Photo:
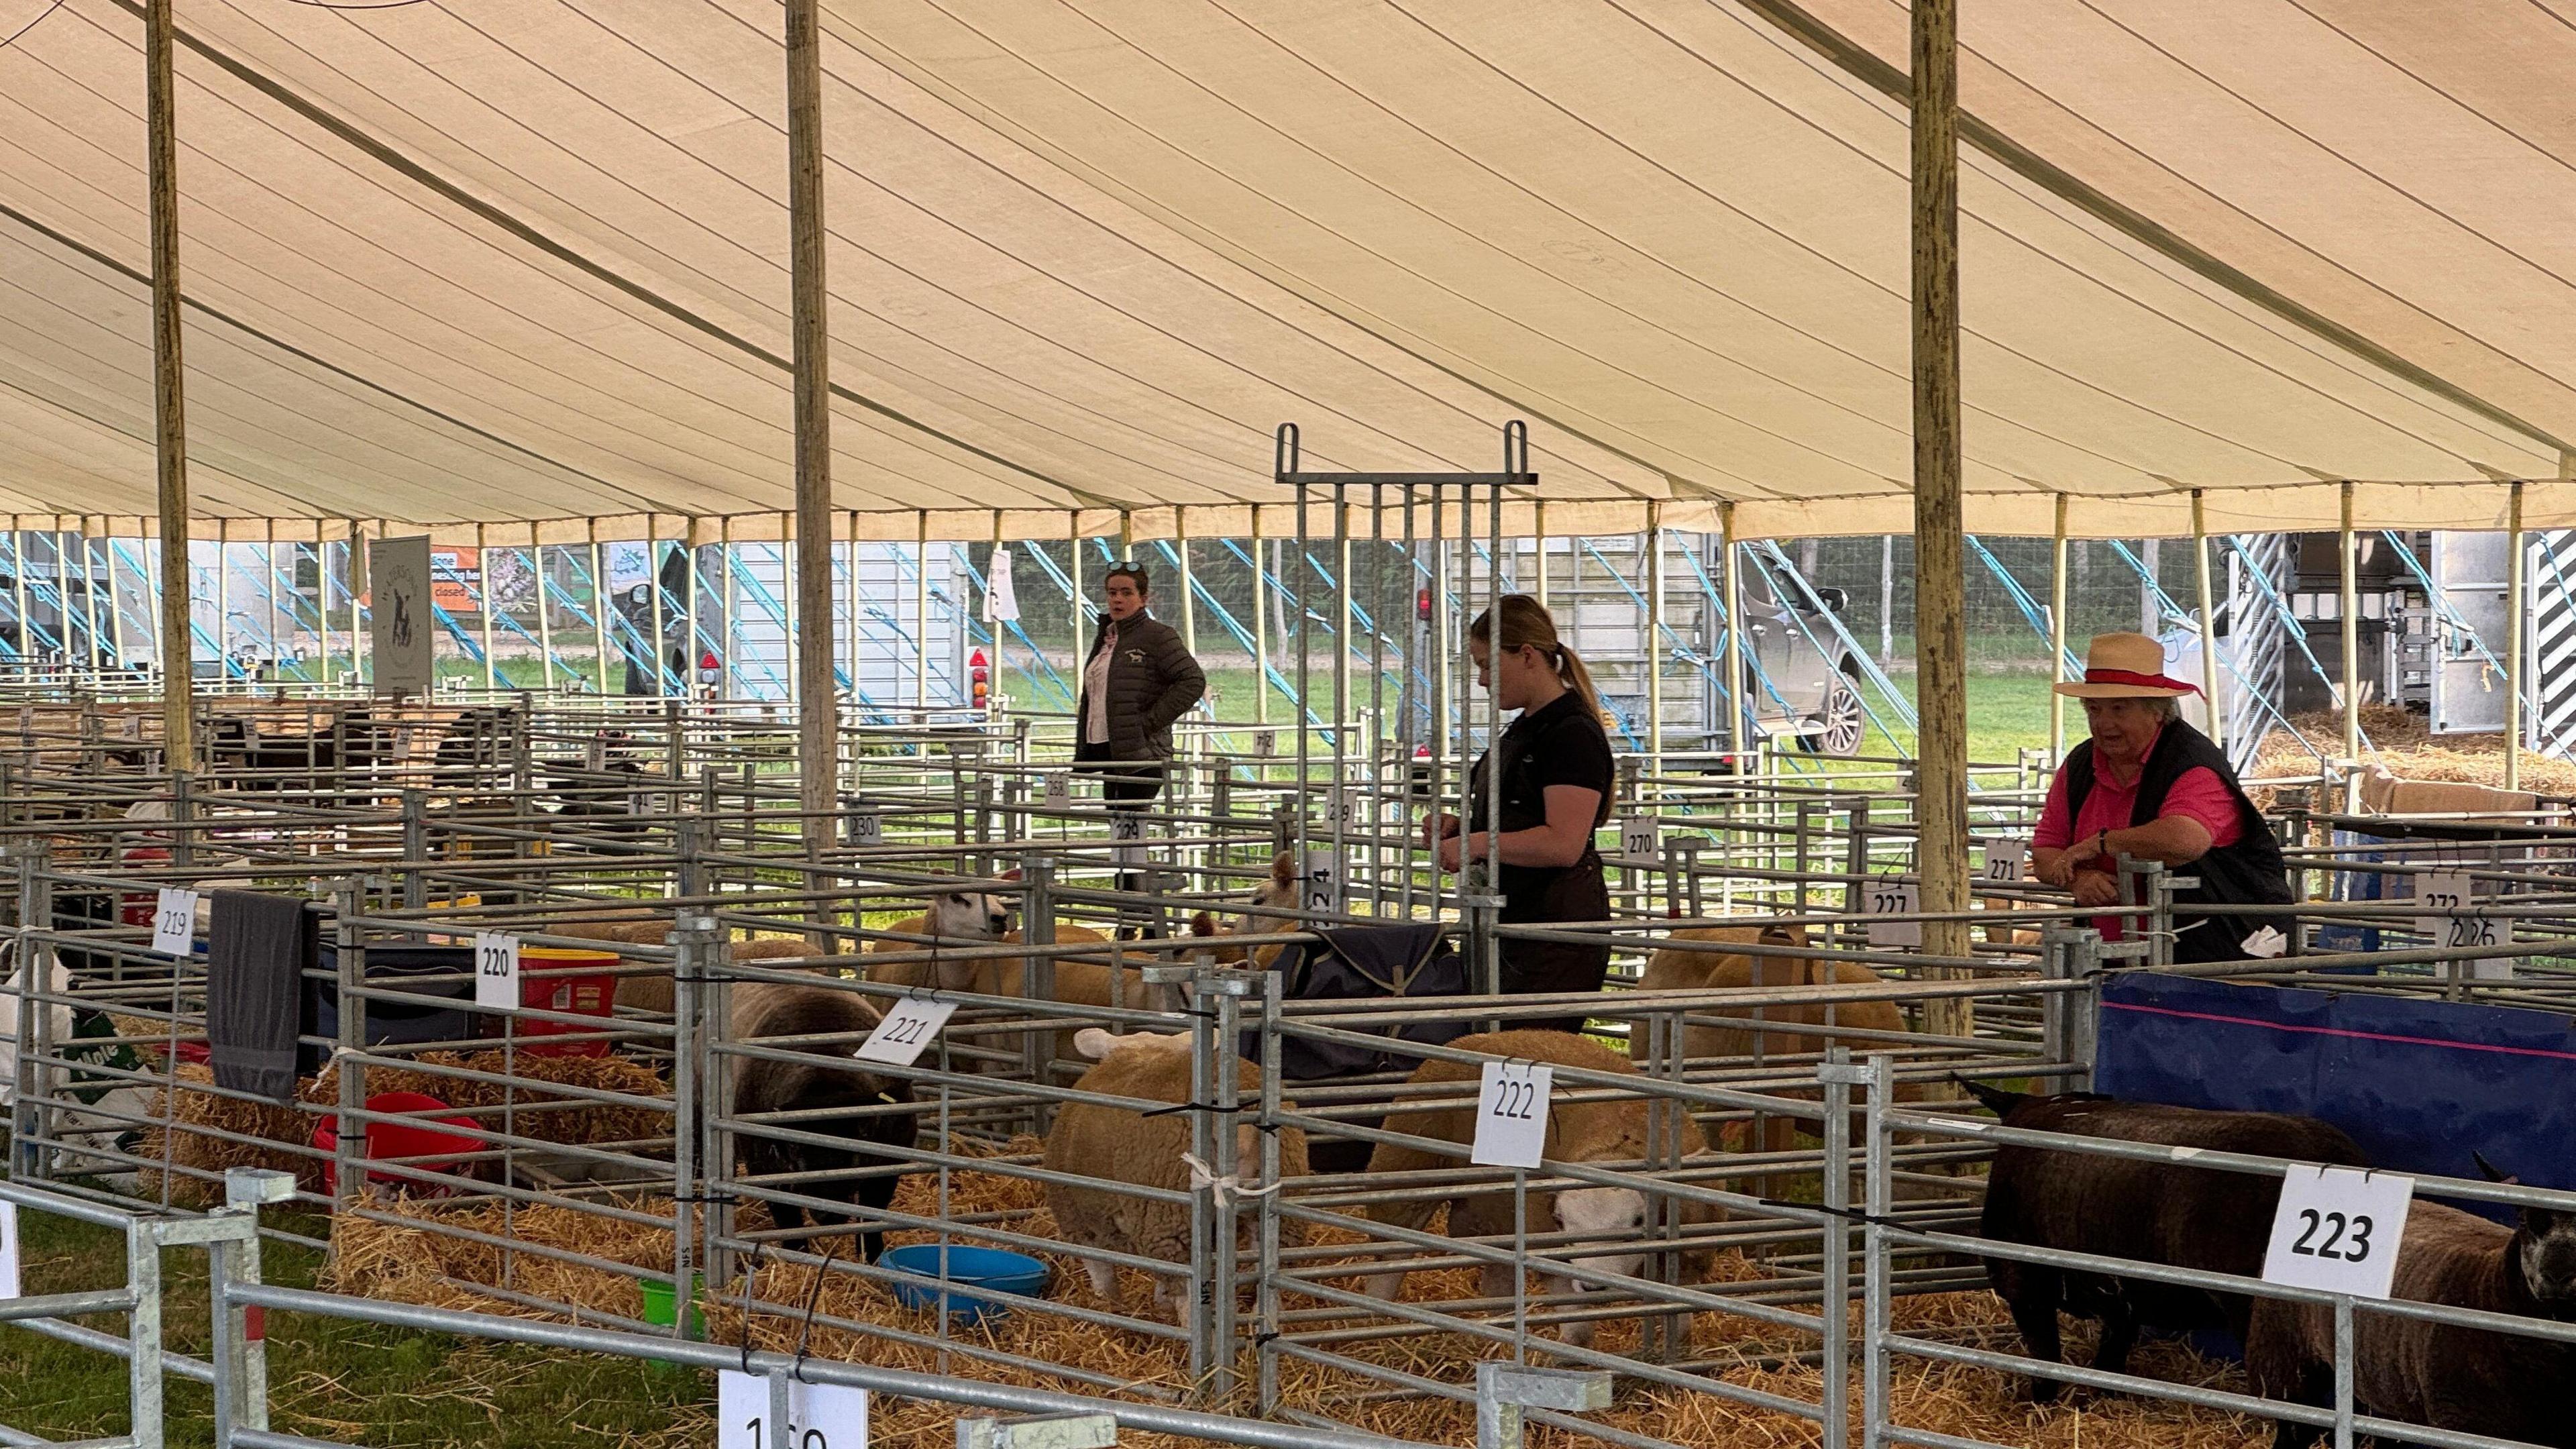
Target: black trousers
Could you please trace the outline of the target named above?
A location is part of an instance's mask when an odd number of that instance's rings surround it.
[[[1505,994],[1544,994],[1599,991],[1605,981],[1611,954],[1609,944],[1506,940],[1501,946],[1500,985]],[[1527,899],[1512,899],[1521,893],[1510,891],[1501,919],[1503,924],[1598,922],[1609,918],[1610,901],[1599,857],[1588,854],[1583,863],[1551,872],[1544,884]],[[1579,1033],[1588,1018],[1580,1016],[1510,1022],[1508,1026]]]
[[[1165,782],[1165,768],[1159,760],[1123,761],[1113,758],[1108,745],[1078,741],[1075,753],[1076,768],[1100,776],[1104,801],[1111,811],[1141,812],[1158,796]],[[1145,873],[1129,870],[1118,873],[1117,889],[1140,894],[1147,886]],[[1125,938],[1148,933],[1143,925],[1132,921],[1120,931]]]

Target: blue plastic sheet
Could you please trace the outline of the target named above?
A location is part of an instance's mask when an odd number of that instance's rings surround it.
[[[2406,1172],[2476,1179],[2475,1151],[2534,1187],[2576,1188],[2576,1017],[2524,1009],[2225,983],[2151,973],[2127,973],[2104,987],[2096,1089],[2121,1098],[2208,1109],[2272,1111],[2312,1115],[2345,1129],[2377,1165]]]

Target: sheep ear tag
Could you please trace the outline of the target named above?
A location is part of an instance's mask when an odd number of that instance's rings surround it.
[[[853,1054],[858,1060],[900,1067],[912,1066],[958,1007],[955,1002],[906,998],[888,1005],[879,1024]]]
[[[1479,1165],[1537,1168],[1544,1154],[1553,1068],[1545,1064],[1492,1060],[1483,1064],[1474,1136],[1469,1161]]]
[[[2261,1277],[2268,1282],[2377,1300],[2388,1298],[2415,1186],[2412,1176],[2329,1167],[2293,1166],[2285,1175]]]

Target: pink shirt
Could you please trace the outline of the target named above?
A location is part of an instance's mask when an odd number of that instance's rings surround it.
[[[2070,822],[2067,801],[2067,776],[2062,768],[2054,778],[2032,841],[2035,848],[2061,849],[2104,830],[2121,830],[2140,823],[2131,819],[2137,796],[2137,779],[2122,785],[2111,780],[2107,771],[2098,770],[2080,815]],[[2242,823],[2233,797],[2214,770],[2196,766],[2182,773],[2167,792],[2159,819],[2179,815],[2198,821],[2210,835],[2213,849],[2232,845],[2242,837]],[[2121,922],[2118,916],[2098,916],[2092,919],[2107,941],[2122,938]],[[2106,871],[2114,869],[2114,861],[2098,858],[2089,867]]]

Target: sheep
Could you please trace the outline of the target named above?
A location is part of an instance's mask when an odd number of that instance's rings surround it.
[[[1885,979],[1864,963],[1840,960],[1830,962],[1830,981],[1822,958],[1740,954],[1666,947],[1653,951],[1637,986],[1640,992],[1690,991],[1879,984]],[[1857,1052],[1890,1049],[1876,1038],[1749,1027],[1690,1025],[1685,1032],[1684,1055],[1691,1060],[1816,1057],[1838,1044]],[[1798,1026],[1847,1028],[1855,1032],[1902,1033],[1907,1027],[1895,1004],[1882,999],[1832,1003],[1710,1008],[1714,1013]],[[1773,923],[1694,928],[1673,933],[1672,940],[1804,948],[1810,943],[1806,927]],[[1799,1119],[1773,1115],[1764,1119],[1758,1151],[1779,1153],[1792,1150]],[[1642,1062],[1652,1050],[1648,1033],[1632,1028],[1629,1040],[1630,1059]],[[1715,1124],[1702,1124],[1712,1150],[1731,1147]],[[1772,1094],[1814,1100],[1816,1088],[1785,1088]],[[1907,1084],[1899,1088],[1900,1099],[1920,1100],[1921,1086]]]
[[[2250,1277],[2259,1277],[2281,1187],[2277,1178],[2008,1145],[1998,1149],[1988,1182],[1980,1231],[1986,1239]],[[2365,1155],[2341,1129],[2312,1118],[2272,1113],[2210,1111],[2125,1101],[2084,1092],[2031,1097],[1965,1081],[1967,1089],[2013,1128],[2259,1155],[2341,1166],[2369,1166]],[[2245,1336],[2251,1307],[2246,1297],[2133,1279],[2106,1277],[1993,1258],[1986,1264],[1992,1289],[2006,1302],[2033,1358],[2061,1362],[2059,1311],[2104,1322],[2093,1367],[2122,1373],[2140,1325],[2179,1331],[2214,1326]],[[2061,1387],[2055,1380],[2033,1376],[2033,1402],[2052,1402]]]
[[[1236,935],[1275,934],[1294,929],[1295,923],[1272,915],[1232,913],[1220,920],[1212,911],[1199,910],[1190,921],[1191,936],[1216,939]],[[1275,855],[1270,873],[1254,890],[1247,904],[1270,911],[1295,910],[1299,900],[1299,875],[1295,853],[1283,850]],[[1278,942],[1250,948],[1227,944],[1216,945],[1208,951],[1212,960],[1219,965],[1239,965],[1247,961],[1258,970],[1273,967],[1283,947]]]
[[[802,1046],[812,1065],[738,1056],[733,1067],[733,1108],[737,1115],[875,1106],[914,1100],[909,1082],[851,1064],[855,1043]],[[850,1035],[872,1032],[882,1018],[877,1008],[852,992],[817,986],[747,983],[735,986],[730,1017],[735,1041],[831,1034]],[[855,1145],[849,1149],[785,1142],[749,1130],[739,1134],[744,1170],[752,1176],[846,1170],[887,1160],[854,1144],[869,1143],[908,1148],[916,1141],[916,1118],[908,1113],[882,1113],[842,1122],[798,1121],[795,1131],[845,1137]],[[899,1179],[889,1174],[831,1181],[785,1183],[784,1190],[883,1211],[892,1203]],[[771,1201],[770,1212],[781,1227],[798,1231],[808,1226],[808,1211],[794,1203]],[[882,1229],[866,1227],[856,1234],[860,1262],[873,1261]],[[801,1235],[785,1241],[802,1249],[811,1239]]]
[[[1176,1191],[1190,1188],[1193,1125],[1187,1113],[1146,1114],[1130,1109],[1073,1101],[1062,1106],[1046,1138],[1042,1164],[1054,1173]],[[1189,1209],[1184,1204],[1145,1200],[1112,1188],[1052,1180],[1044,1184],[1045,1201],[1067,1243],[1181,1263],[1190,1260]],[[1075,1090],[1140,1101],[1182,1103],[1190,1101],[1192,1042],[1189,1034],[1114,1036],[1101,1028],[1086,1028],[1075,1034],[1076,1051],[1098,1062],[1075,1083]],[[1277,1133],[1281,1177],[1304,1176],[1309,1169],[1303,1131],[1286,1126]],[[1253,1175],[1259,1162],[1259,1130],[1239,1118],[1235,1125],[1237,1177]],[[1116,1301],[1115,1266],[1088,1257],[1083,1262],[1096,1298]],[[1185,1324],[1190,1305],[1178,1295],[1175,1279],[1157,1275],[1154,1301]],[[1260,1070],[1251,1062],[1231,1058],[1245,1100],[1257,1099]],[[1303,1243],[1302,1225],[1284,1219],[1279,1225],[1283,1241]],[[1238,1227],[1249,1232],[1249,1215]]]
[[[2568,1405],[2569,1386],[2576,1383],[2576,1343],[2449,1326],[2365,1311],[2354,1315],[2353,1399],[2366,1413],[2441,1429],[2576,1449],[2576,1415]],[[2524,1207],[2512,1229],[2458,1209],[2418,1200],[2409,1211],[2397,1258],[2391,1297],[2564,1323],[2576,1322],[2576,1212]],[[2263,1396],[2323,1407],[2332,1404],[2334,1336],[2331,1308],[2266,1298],[2255,1303],[2247,1343],[2247,1369]],[[2274,1449],[2300,1449],[2320,1439],[2319,1427],[2278,1420]],[[2498,1173],[2480,1155],[2477,1165],[2492,1180],[2516,1182]]]
[[[1627,1240],[1618,1246],[1590,1251],[1571,1260],[1576,1266],[1634,1277],[1645,1267],[1649,1206],[1645,1193],[1629,1188],[1591,1186],[1528,1194],[1527,1229],[1532,1236],[1563,1231]],[[1649,1154],[1651,1103],[1642,1099],[1551,1103],[1543,1156],[1551,1160],[1581,1163],[1639,1162]],[[1636,1070],[1613,1050],[1590,1039],[1561,1031],[1524,1029],[1464,1036],[1448,1045],[1490,1057],[1543,1062],[1604,1073],[1633,1075]],[[1506,1235],[1514,1230],[1513,1195],[1509,1188],[1463,1187],[1449,1201],[1448,1233],[1455,1238]],[[1465,1104],[1390,1111],[1385,1130],[1464,1146],[1475,1138],[1474,1108]],[[1461,1165],[1462,1157],[1381,1141],[1367,1164],[1371,1173],[1415,1172]],[[1442,1201],[1433,1197],[1368,1203],[1365,1210],[1372,1221],[1419,1232],[1425,1230]],[[1413,1084],[1450,1084],[1473,1093],[1482,1064],[1426,1059],[1408,1080]],[[1509,1294],[1515,1278],[1508,1264],[1486,1263],[1479,1292],[1489,1298]],[[1364,1291],[1383,1302],[1397,1299],[1406,1273],[1397,1271],[1370,1275]],[[1685,1279],[1703,1279],[1714,1254],[1703,1251],[1684,1255]],[[1578,1321],[1567,1326],[1566,1339],[1580,1346],[1590,1343],[1592,1324]],[[1714,1211],[1685,1202],[1685,1221],[1710,1221]],[[1553,1274],[1559,1291],[1582,1291],[1575,1279]]]
[[[930,911],[888,927],[888,938],[871,944],[870,953],[923,953],[934,949],[900,937],[931,936],[944,943],[1021,944],[1027,940],[1023,931],[1008,928],[1008,915],[997,896],[952,892],[933,898]],[[873,982],[909,988],[929,987],[992,996],[1023,996],[1025,962],[1036,959],[983,954],[949,960],[918,960],[870,963],[866,975]],[[1156,1006],[1155,993],[1144,982],[1141,967],[1161,957],[1130,957],[1119,969],[1114,1002],[1112,967],[1103,954],[1053,955],[1051,1000],[1070,1005],[1146,1009]],[[1055,926],[1056,945],[1109,945],[1109,938],[1094,929],[1061,920]],[[1070,1033],[1058,1033],[1057,1056],[1067,1055],[1073,1044]]]
[[[553,925],[545,934],[615,945],[663,945],[673,929],[669,920],[648,920],[639,922],[578,922]],[[676,1009],[675,978],[669,970],[653,970],[620,975],[615,985],[615,1006],[636,1011],[667,1015]],[[807,938],[799,936],[758,936],[732,942],[730,954],[735,961],[795,959],[819,954]]]

